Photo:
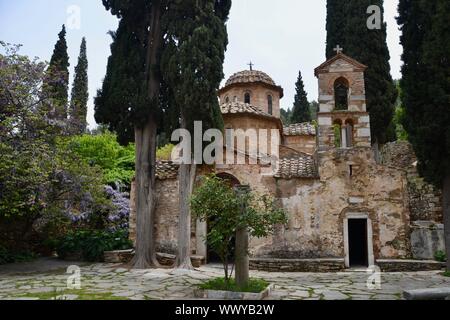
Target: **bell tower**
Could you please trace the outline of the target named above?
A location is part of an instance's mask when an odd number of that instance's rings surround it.
[[[343,49],[338,46],[335,50],[337,54],[315,69],[315,75],[318,79],[319,83],[319,100],[320,108],[318,114],[319,138],[318,142],[319,146],[319,151],[325,151],[337,148],[342,149],[358,147],[371,147],[370,117],[366,107],[365,84],[364,72],[368,67],[342,53]]]

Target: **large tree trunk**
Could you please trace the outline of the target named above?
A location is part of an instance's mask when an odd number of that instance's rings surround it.
[[[235,256],[236,262],[235,261],[236,273],[236,285],[240,288],[244,288],[248,286],[249,278],[249,259],[248,252],[249,236],[247,228],[241,228],[236,231],[236,252]]]
[[[181,164],[179,172],[179,204],[180,211],[179,215],[178,236],[178,251],[176,267],[180,269],[192,270],[194,269],[191,262],[191,221],[190,198],[195,180],[196,172],[196,164]]]
[[[134,259],[132,263],[135,269],[146,269],[152,267],[158,266],[155,249],[154,220],[154,212],[156,207],[155,184],[155,169],[156,147],[156,124],[152,117],[143,129],[135,128],[136,156],[136,250]]]
[[[447,174],[445,178],[444,177],[443,192],[443,208],[445,233],[445,237],[446,253],[447,259],[446,268],[449,273],[450,271],[450,174]]]
[[[142,128],[138,127],[135,128],[136,157],[136,251],[134,259],[132,263],[134,268],[141,269],[159,266],[156,256],[154,226],[154,214],[156,207],[155,180],[156,172],[156,152],[157,130],[157,121],[152,113],[146,123]],[[148,31],[147,42],[146,72],[148,84],[148,96],[151,101],[158,101],[160,92],[160,80],[157,72],[158,54],[161,48],[162,43],[161,38],[161,2],[157,0],[153,2],[151,10],[151,25]],[[150,113],[155,112],[152,109]]]

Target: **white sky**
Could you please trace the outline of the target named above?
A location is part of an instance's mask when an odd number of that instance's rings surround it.
[[[285,97],[281,102],[283,109],[292,107],[295,91],[295,84],[299,70],[302,71],[306,91],[310,100],[317,100],[318,90],[313,70],[325,60],[326,18],[326,0],[234,0],[228,24],[229,44],[224,67],[226,80],[233,73],[246,69],[250,60],[255,64],[255,69],[268,73],[285,91]],[[100,0],[0,0],[0,40],[17,44],[23,44],[22,53],[33,57],[37,56],[44,60],[49,61],[62,24],[67,22],[69,15],[67,9],[74,4],[81,9],[81,29],[68,29],[67,38],[69,49],[71,78],[77,61],[81,37],[85,36],[87,40],[89,67],[89,104],[88,121],[91,128],[95,127],[93,99],[105,76],[107,60],[110,54],[111,37],[106,32],[117,29],[117,20],[105,10]],[[394,79],[400,78],[400,73],[402,48],[399,44],[399,33],[395,18],[397,11],[398,0],[385,0],[385,19],[388,24],[388,43],[391,55],[392,74]]]

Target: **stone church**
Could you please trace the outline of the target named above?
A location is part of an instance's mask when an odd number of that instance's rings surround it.
[[[371,145],[370,115],[367,110],[366,103],[364,74],[367,67],[338,50],[336,55],[315,69],[319,84],[319,99],[320,109],[315,122],[284,126],[280,118],[280,101],[283,97],[283,89],[266,73],[252,69],[233,74],[219,92],[219,99],[226,129],[275,129],[281,142],[276,170],[260,161],[238,165],[216,165],[213,169],[218,175],[239,184],[249,185],[253,190],[274,196],[288,212],[288,225],[278,227],[273,236],[262,239],[250,239],[251,268],[273,271],[339,271],[347,268],[377,265],[384,270],[410,270],[440,268],[440,264],[432,261],[437,250],[443,250],[442,210],[440,193],[420,179],[417,174],[414,155],[407,143],[398,143],[384,147],[380,152],[375,152]],[[176,253],[178,209],[178,167],[176,162],[158,162],[157,178],[158,198],[156,217],[158,251],[167,254]],[[192,220],[192,254],[203,257],[207,263],[213,259],[204,237],[208,229],[207,223]],[[135,217],[133,207],[129,235],[135,237]],[[212,169],[200,167],[198,177]],[[134,185],[130,196],[134,204]]]

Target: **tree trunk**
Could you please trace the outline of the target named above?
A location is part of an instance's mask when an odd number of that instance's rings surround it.
[[[138,125],[135,129],[136,157],[136,245],[135,256],[131,264],[137,269],[143,269],[159,266],[156,256],[154,226],[154,214],[156,207],[155,180],[156,172],[156,155],[157,125],[156,120],[153,114],[154,110],[149,110],[150,114],[148,120],[141,129]],[[162,45],[161,36],[161,2],[157,0],[152,4],[151,13],[151,25],[148,31],[147,44],[146,69],[146,76],[148,83],[148,96],[151,101],[158,101],[160,92],[160,80],[155,67],[158,62],[158,54]]]
[[[444,232],[445,236],[446,254],[447,259],[446,266],[447,271],[450,272],[450,174],[447,174],[444,179],[443,190],[443,204],[444,224],[445,230]]]
[[[156,125],[152,117],[143,129],[135,128],[136,158],[136,250],[134,259],[132,263],[135,269],[146,269],[152,267],[158,266],[154,242],[154,212],[156,207],[155,186],[155,169],[156,147]]]
[[[194,269],[191,262],[191,221],[190,198],[193,188],[196,172],[196,164],[181,164],[179,172],[179,207],[180,209],[178,231],[178,249],[177,262],[176,264],[177,268],[182,269],[192,270]]]
[[[241,228],[236,231],[236,252],[235,256],[236,262],[235,261],[236,271],[236,283],[239,288],[244,288],[248,286],[249,278],[249,262],[248,249],[249,237],[248,232],[246,228]]]

